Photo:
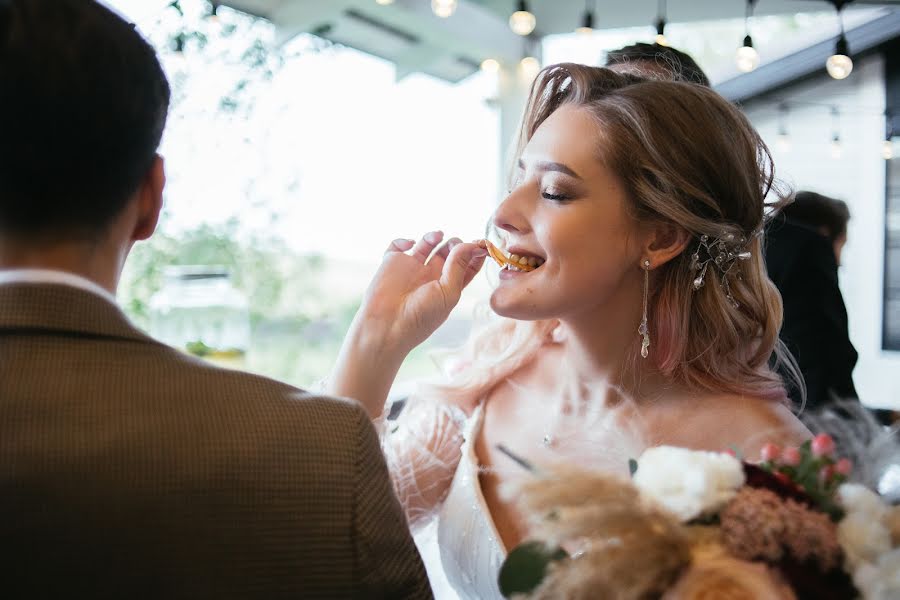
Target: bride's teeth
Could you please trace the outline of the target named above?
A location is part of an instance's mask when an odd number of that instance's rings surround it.
[[[519,261],[519,256],[515,254],[510,254],[509,259],[510,261],[514,263],[518,263]]]
[[[537,263],[537,259],[534,257],[530,257],[528,260],[528,262],[529,266],[534,267],[536,267]]]
[[[525,265],[526,267],[529,263],[529,259],[527,257],[523,256],[519,258],[518,263],[521,265]]]

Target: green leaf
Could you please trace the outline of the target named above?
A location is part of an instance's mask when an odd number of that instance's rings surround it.
[[[630,458],[628,461],[630,476],[634,476],[638,469],[638,463],[636,459]]]
[[[550,548],[540,541],[529,541],[518,546],[509,553],[501,568],[498,579],[500,590],[506,598],[516,594],[528,594],[538,587],[545,577],[548,566],[553,562],[568,558],[567,553],[560,548]]]

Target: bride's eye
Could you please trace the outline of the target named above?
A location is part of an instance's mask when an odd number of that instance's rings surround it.
[[[570,195],[563,193],[559,190],[548,188],[542,191],[542,197],[548,200],[558,202],[562,202],[567,201],[573,199]]]

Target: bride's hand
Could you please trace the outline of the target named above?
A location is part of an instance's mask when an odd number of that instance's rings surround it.
[[[329,381],[328,390],[331,394],[357,399],[364,406],[371,417],[376,418],[381,415],[392,383],[406,355],[439,327],[447,318],[460,299],[461,293],[481,267],[487,252],[476,244],[465,244],[454,238],[435,252],[443,237],[442,232],[432,232],[417,243],[410,240],[395,240],[386,252],[381,266],[370,284],[360,308],[348,332]]]
[[[462,292],[482,267],[487,251],[475,243],[463,243],[455,237],[439,248],[444,234],[438,231],[427,234],[418,242],[402,239],[393,241],[385,254],[381,265],[368,288],[357,317],[358,324],[384,337],[381,341],[384,348],[405,354],[424,341],[448,318],[451,311],[458,303]]]

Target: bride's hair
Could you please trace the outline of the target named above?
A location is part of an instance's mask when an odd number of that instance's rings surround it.
[[[686,250],[652,272],[648,309],[651,344],[649,358],[666,376],[692,390],[743,395],[785,400],[784,382],[767,364],[774,351],[783,356],[777,339],[782,319],[782,301],[766,272],[761,233],[766,216],[787,202],[774,186],[774,167],[768,148],[744,115],[716,92],[696,84],[650,80],[605,69],[574,64],[560,64],[544,68],[533,85],[518,139],[517,159],[540,125],[559,107],[571,104],[590,112],[598,124],[597,155],[624,183],[630,214],[639,221],[677,224],[692,236]],[[441,394],[467,398],[486,394],[494,385],[533,359],[558,323],[554,321],[523,322],[502,318],[475,334],[458,357],[466,367],[457,369],[450,383],[441,386]],[[695,291],[691,258],[703,234],[715,239],[730,233],[748,240],[745,248],[753,256],[735,265],[727,280],[735,304],[723,288],[722,274],[713,264],[707,269],[704,286]],[[635,332],[634,347],[622,349],[632,357],[638,357],[639,335]],[[773,204],[765,202],[770,193],[777,198]]]

